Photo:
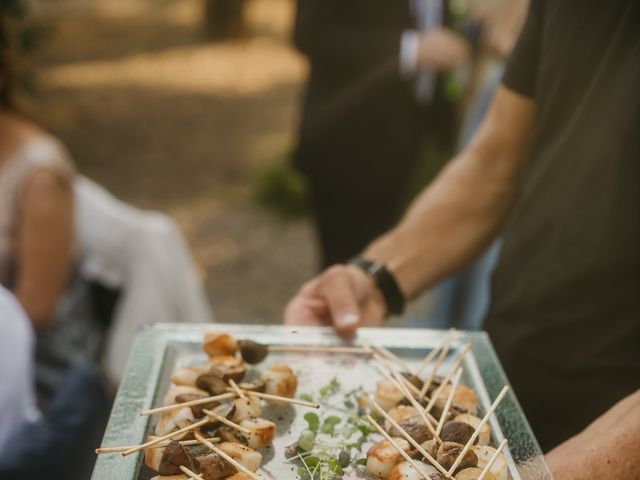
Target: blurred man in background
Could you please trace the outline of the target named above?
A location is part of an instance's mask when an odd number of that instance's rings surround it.
[[[401,313],[406,300],[467,263],[502,231],[503,245],[492,285],[492,301],[485,325],[519,399],[543,449],[548,450],[583,429],[591,420],[640,387],[640,166],[640,106],[637,87],[640,83],[640,5],[636,0],[583,1],[579,10],[569,1],[546,2],[533,0],[523,31],[508,64],[502,83],[481,127],[469,145],[421,195],[398,226],[370,245],[354,265],[336,266],[304,285],[285,313],[287,323],[306,324],[332,323],[344,334],[352,334],[359,325],[380,324],[385,313]],[[603,440],[608,456],[609,479],[637,479],[638,424],[620,423]],[[614,459],[629,455],[637,459],[633,470],[618,471]],[[588,478],[592,473],[586,449],[582,466],[577,478]],[[617,443],[617,434],[631,438],[624,446]]]
[[[321,248],[321,263],[325,266],[348,259],[397,221],[408,195],[409,178],[416,170],[427,139],[434,150],[451,152],[457,131],[456,108],[464,90],[464,79],[440,74],[462,66],[469,61],[471,46],[464,34],[470,34],[466,3],[437,0],[402,0],[394,2],[362,0],[299,0],[295,28],[295,44],[309,58],[310,74],[304,104],[295,164],[308,181],[310,201]]]

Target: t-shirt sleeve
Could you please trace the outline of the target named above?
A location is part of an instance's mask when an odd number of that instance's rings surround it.
[[[535,97],[536,89],[536,79],[540,62],[540,49],[542,29],[542,0],[531,0],[528,14],[519,37],[507,63],[507,66],[502,81],[503,85],[516,92],[529,97]]]

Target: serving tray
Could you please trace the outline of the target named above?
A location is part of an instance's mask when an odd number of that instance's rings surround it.
[[[249,339],[268,344],[315,345],[343,345],[344,341],[335,335],[330,327],[295,327],[264,325],[182,324],[155,324],[137,334],[102,443],[103,447],[141,444],[152,430],[155,418],[138,416],[141,410],[163,405],[162,399],[170,384],[169,375],[178,367],[203,363],[207,358],[200,346],[204,332],[212,329],[228,331],[238,339]],[[347,389],[363,387],[370,392],[375,391],[375,383],[382,377],[364,357],[348,354],[286,353],[272,352],[257,369],[282,360],[294,368],[299,378],[298,393],[315,392],[335,378]],[[513,480],[553,480],[542,453],[513,392],[509,392],[491,418],[492,444],[496,445],[505,438],[510,442],[505,452]],[[439,372],[447,372],[456,353],[470,340],[474,345],[464,361],[462,381],[476,391],[482,411],[486,411],[507,381],[506,377],[486,333],[459,331],[447,359]],[[370,343],[386,347],[411,366],[418,364],[430,350],[441,344],[447,332],[439,330],[392,328],[363,328],[351,345],[366,345]],[[259,473],[266,479],[281,480],[298,478],[291,463],[284,456],[285,447],[296,441],[301,431],[307,428],[303,416],[307,409],[289,407],[276,411],[265,410],[264,416],[277,423],[278,432],[272,448],[265,452],[263,465]],[[92,480],[143,480],[150,477],[143,465],[141,453],[125,457],[116,453],[99,455],[92,476]],[[376,478],[353,474],[343,478]]]

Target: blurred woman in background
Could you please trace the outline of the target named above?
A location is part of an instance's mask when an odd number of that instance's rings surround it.
[[[36,330],[36,374],[40,401],[48,400],[72,365],[79,362],[101,363],[111,381],[115,383],[120,379],[133,335],[138,328],[146,323],[162,321],[210,321],[212,316],[185,243],[175,224],[164,215],[139,210],[120,202],[99,186],[77,173],[67,152],[61,143],[18,112],[14,85],[18,82],[12,69],[16,57],[15,22],[0,10],[0,283],[13,292]]]

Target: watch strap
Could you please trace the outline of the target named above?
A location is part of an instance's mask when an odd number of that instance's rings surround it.
[[[381,292],[389,313],[396,315],[402,315],[405,305],[405,299],[393,275],[388,270],[384,264],[366,259],[361,257],[357,257],[347,262],[360,268],[370,275]]]

